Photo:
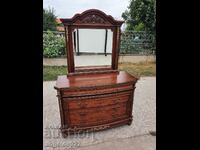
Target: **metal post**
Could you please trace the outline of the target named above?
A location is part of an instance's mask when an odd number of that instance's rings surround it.
[[[107,47],[107,31],[108,33],[107,29],[105,29],[106,33],[105,31],[105,40],[104,53],[106,57],[107,55],[106,51]]]

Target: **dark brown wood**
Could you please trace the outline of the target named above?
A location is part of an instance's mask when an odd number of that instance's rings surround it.
[[[120,37],[121,33],[120,28],[123,22],[115,20],[112,16],[107,15],[101,11],[94,9],[90,9],[80,14],[76,14],[74,17],[67,19],[61,19],[63,25],[64,23],[67,52],[68,74],[63,76],[58,76],[56,84],[54,88],[57,90],[57,95],[59,104],[61,123],[61,130],[64,137],[67,135],[74,133],[87,132],[99,131],[126,124],[131,125],[133,119],[132,112],[135,85],[138,79],[135,77],[124,71],[118,71],[118,62],[120,42]],[[113,32],[112,55],[112,62],[111,66],[93,66],[75,67],[74,62],[74,53],[72,37],[73,30],[81,28],[109,29]],[[75,44],[78,48],[78,43]]]
[[[120,27],[117,27],[117,31],[116,35],[117,33],[116,38],[116,48],[115,55],[115,59],[114,63],[115,63],[114,69],[118,69],[118,63],[120,48],[120,43],[121,31]]]
[[[68,134],[83,131],[96,130],[93,128],[101,128],[98,130],[103,130],[102,126],[107,126],[106,128],[116,127],[115,126],[127,124],[131,124],[132,120],[132,112],[133,96],[135,85],[138,79],[123,71],[121,71],[118,73],[88,74],[87,76],[79,75],[67,77],[68,76],[58,76],[55,88],[58,92],[59,102],[59,107],[63,110],[59,112],[63,114],[61,114],[61,131]],[[76,131],[72,130],[76,127]]]
[[[67,26],[67,30],[65,26],[65,35],[67,36],[66,40],[67,48],[67,61],[68,71],[69,73],[74,72],[74,54],[73,54],[74,52],[73,47],[72,34],[72,30],[71,26]]]
[[[106,130],[111,128],[116,127],[127,124],[129,125],[130,124],[130,120],[132,120],[132,118],[126,118],[116,121],[108,123],[106,123],[102,125],[95,125],[88,127],[81,127],[65,128],[60,127],[62,128],[60,128],[62,133],[63,137],[66,137],[71,134],[80,134],[84,132],[97,132],[102,130]]]
[[[114,19],[112,16],[108,15],[107,15],[103,12],[99,10],[95,9],[90,9],[85,11],[80,14],[76,14],[71,18],[64,19],[62,18],[60,19],[63,24],[66,25],[70,25],[74,24],[77,25],[81,25],[86,24],[84,25],[89,25],[93,24],[93,25],[97,24],[98,26],[99,24],[101,25],[103,24],[109,26],[120,26],[125,22],[123,21],[119,21]]]
[[[75,28],[80,29],[78,28],[98,29],[111,29],[112,32],[113,30],[113,35],[112,54],[112,64],[110,69],[108,70],[116,70],[118,67],[119,43],[119,39],[120,33],[119,35],[119,30],[124,21],[115,20],[112,16],[108,15],[101,11],[96,9],[90,9],[83,12],[84,13],[74,15],[72,18],[62,19],[60,19],[64,26],[68,28],[68,37],[67,45],[68,43],[67,49],[68,47],[68,53],[67,57],[68,61],[68,72],[71,73],[75,74],[76,72],[80,72],[80,70],[75,68],[74,61],[74,50],[72,44],[73,44],[71,34]],[[86,70],[89,72],[93,72],[94,70],[89,67]],[[107,70],[102,65],[100,70]],[[97,70],[94,71],[98,71],[99,70]],[[77,45],[78,47],[78,42]]]
[[[71,62],[69,61],[71,61],[70,57],[70,53],[69,48],[70,50],[70,45],[68,43],[68,30],[66,26],[64,27],[65,33],[65,43],[67,51],[66,50],[67,58],[67,65],[68,63],[67,67],[68,71],[70,70],[70,66]]]
[[[68,77],[64,75],[65,76],[58,76],[57,82],[55,88],[59,89],[66,88],[64,89],[71,88],[81,88],[90,87],[95,86],[93,87],[106,86],[110,86],[127,83],[134,82],[138,81],[137,80],[137,78],[124,71],[120,71],[119,74],[114,73],[102,74],[89,74],[86,76],[79,75],[75,76],[72,76]]]
[[[116,59],[118,54],[117,53],[117,28],[114,28],[113,31],[113,38],[112,53],[112,69],[115,70],[116,70],[117,66],[115,65],[118,65],[116,61],[118,60]]]
[[[68,73],[67,75],[68,77],[72,76],[83,75],[98,74],[101,74],[106,73],[104,74],[111,73],[119,73],[119,71],[118,70],[114,70],[107,68],[106,68],[102,70],[94,68],[95,69],[88,69],[90,70],[87,69],[83,71],[82,72],[82,68],[79,72],[79,70],[74,73]]]

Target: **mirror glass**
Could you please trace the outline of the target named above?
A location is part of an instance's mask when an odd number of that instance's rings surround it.
[[[111,29],[89,29],[75,28],[72,35],[73,37],[73,43],[74,59],[75,67],[98,66],[96,67],[100,66],[104,67],[111,66],[112,54],[112,49],[113,35],[113,31],[112,33]]]

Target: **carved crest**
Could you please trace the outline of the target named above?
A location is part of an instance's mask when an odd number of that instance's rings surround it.
[[[81,23],[85,23],[98,24],[102,24],[109,23],[101,17],[97,15],[93,14],[94,15],[89,15],[82,20],[81,19]]]
[[[87,10],[81,13],[82,14],[77,14],[75,15],[71,18],[62,19],[62,18],[60,19],[64,25],[82,24],[100,24],[105,25],[103,24],[110,25],[114,25],[121,26],[124,21],[115,20],[112,16],[108,15],[107,15],[103,12],[99,10],[95,9],[89,9],[91,10]]]

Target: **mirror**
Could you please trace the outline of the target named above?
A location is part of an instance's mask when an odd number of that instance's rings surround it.
[[[110,67],[111,69],[112,58],[112,54],[113,36],[113,32],[109,29],[97,29],[79,28],[75,28],[72,35],[74,60],[75,69],[81,67],[91,66],[100,67]]]
[[[67,60],[68,76],[75,75],[85,74],[90,73],[117,72],[118,66],[119,51],[120,41],[120,36],[121,32],[120,28],[124,21],[116,20],[110,15],[108,15],[101,11],[96,9],[90,9],[81,13],[77,13],[71,18],[62,18],[60,19],[64,25],[67,50]]]

